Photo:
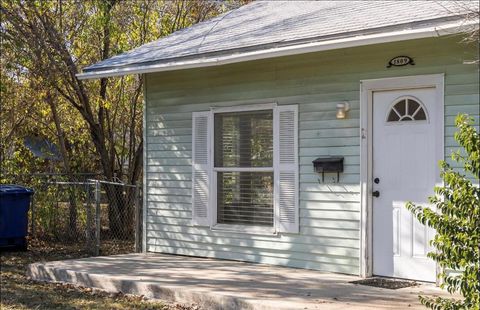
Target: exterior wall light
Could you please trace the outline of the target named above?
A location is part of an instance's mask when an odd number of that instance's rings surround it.
[[[336,114],[336,118],[339,119],[345,119],[346,117],[346,112],[350,110],[350,106],[348,102],[346,100],[345,102],[339,103],[337,104],[336,109],[337,110]]]

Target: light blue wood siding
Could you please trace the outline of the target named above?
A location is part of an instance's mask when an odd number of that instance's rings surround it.
[[[478,115],[478,72],[476,66],[463,64],[464,60],[474,60],[476,49],[459,43],[459,37],[418,40],[316,53],[216,67],[151,74],[146,75],[146,157],[147,243],[147,251],[223,258],[258,262],[352,274],[359,273],[360,198],[359,191],[359,84],[360,80],[409,75],[445,73],[445,132],[446,158],[453,147],[454,119],[458,113],[469,112]],[[216,231],[191,226],[191,127],[192,111],[206,111],[212,106],[229,106],[270,102],[299,105],[300,234],[257,235]],[[326,175],[324,184],[313,171],[312,160],[323,155],[345,156],[345,169],[340,178],[340,183],[332,183],[333,175]],[[386,65],[391,58],[398,55],[410,55],[417,65],[386,69]],[[335,105],[346,100],[350,101],[351,109],[346,120],[335,119]]]

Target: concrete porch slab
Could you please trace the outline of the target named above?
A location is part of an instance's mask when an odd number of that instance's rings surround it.
[[[424,309],[418,301],[417,294],[438,295],[448,295],[435,286],[427,284],[415,287],[392,290],[352,284],[348,282],[360,279],[358,277],[307,270],[223,260],[150,253],[146,254],[133,254],[39,263],[28,265],[28,274],[33,280],[71,283],[81,286],[99,288],[107,291],[143,295],[147,297],[183,303],[196,303],[203,309],[259,309],[263,310],[300,309]]]

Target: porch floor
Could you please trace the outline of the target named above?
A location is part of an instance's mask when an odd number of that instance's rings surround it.
[[[132,254],[59,261],[31,264],[28,268],[29,275],[33,280],[56,282],[66,282],[81,286],[97,288],[112,292],[120,292],[184,303],[196,303],[203,309],[363,309],[424,309],[418,301],[417,294],[448,295],[431,284],[423,284],[419,286],[394,290],[351,284],[350,281],[358,280],[358,277],[320,272],[316,271],[223,260],[149,253],[147,254]]]

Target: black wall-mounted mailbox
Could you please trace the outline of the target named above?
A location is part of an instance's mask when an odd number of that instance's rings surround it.
[[[324,180],[324,173],[332,173],[336,172],[337,174],[337,183],[339,180],[339,173],[343,171],[343,167],[344,157],[332,156],[328,156],[330,157],[321,157],[316,159],[312,162],[314,167],[314,171],[317,173],[322,173],[322,183]]]

